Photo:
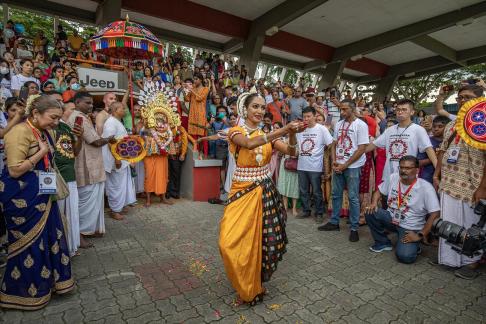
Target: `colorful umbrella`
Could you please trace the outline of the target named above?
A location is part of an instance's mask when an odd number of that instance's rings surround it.
[[[93,51],[112,58],[124,59],[128,60],[149,59],[162,56],[163,52],[163,45],[150,31],[143,26],[134,22],[130,22],[128,16],[125,20],[116,21],[111,23],[102,29],[94,36],[90,40],[90,45]]]

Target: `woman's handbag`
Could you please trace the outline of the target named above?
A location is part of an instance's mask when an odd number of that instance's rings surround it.
[[[285,158],[284,164],[284,168],[288,171],[292,172],[296,172],[297,170],[298,158],[296,157],[290,157],[286,159]]]
[[[57,192],[55,196],[55,200],[60,200],[64,199],[69,196],[70,192],[67,184],[60,173],[56,166],[55,168],[56,176],[56,180]]]

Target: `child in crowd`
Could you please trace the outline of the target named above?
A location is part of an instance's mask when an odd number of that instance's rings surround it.
[[[450,121],[447,117],[441,116],[437,116],[433,119],[432,126],[432,136],[430,136],[430,140],[434,149],[437,151],[437,149],[443,141],[443,136],[445,127]],[[433,176],[435,169],[431,162],[425,153],[419,153],[418,156],[420,166],[419,177],[433,184]]]

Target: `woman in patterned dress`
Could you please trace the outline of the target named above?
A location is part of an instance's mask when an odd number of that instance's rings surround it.
[[[301,131],[305,128],[302,122],[295,121],[276,131],[266,134],[258,127],[264,115],[266,106],[264,98],[257,94],[246,93],[241,95],[238,101],[238,107],[239,115],[245,117],[245,125],[231,128],[228,135],[230,152],[234,155],[237,166],[233,176],[233,180],[225,212],[220,224],[219,246],[227,275],[242,301],[252,304],[262,300],[265,290],[262,283],[269,280],[286,250],[287,240],[285,230],[286,216],[281,197],[272,181],[269,166],[272,154],[272,147],[285,154],[295,156],[296,138],[294,134]],[[280,138],[289,133],[289,144],[284,143]]]
[[[48,96],[37,98],[32,102],[28,119],[12,128],[5,136],[5,148],[7,163],[0,178],[0,206],[5,216],[8,233],[8,259],[6,269],[0,289],[0,307],[30,310],[40,309],[48,304],[52,291],[61,294],[71,291],[74,287],[74,281],[71,275],[71,267],[65,231],[66,225],[61,217],[57,203],[52,195],[39,193],[39,171],[57,172],[53,169],[54,135],[47,131],[56,127],[62,114],[62,109],[58,102]]]

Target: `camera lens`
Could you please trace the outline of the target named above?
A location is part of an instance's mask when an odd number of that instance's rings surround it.
[[[433,232],[437,235],[444,239],[451,244],[462,245],[464,242],[465,231],[463,227],[456,224],[439,219],[434,222],[433,228]]]

